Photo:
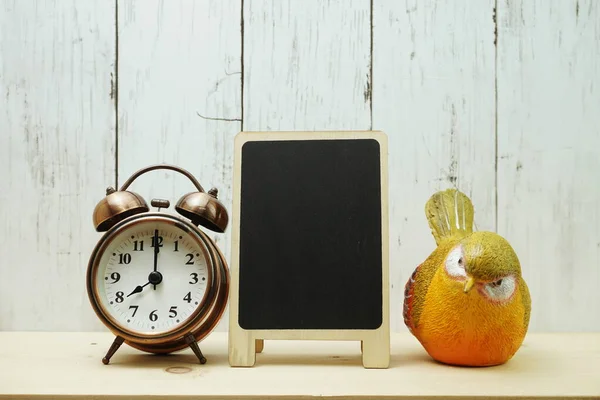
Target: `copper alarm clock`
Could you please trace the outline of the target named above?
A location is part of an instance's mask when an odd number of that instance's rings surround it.
[[[106,191],[106,196],[95,207],[93,217],[95,229],[99,232],[105,232],[93,250],[87,268],[86,281],[88,295],[93,309],[102,322],[116,337],[102,361],[107,364],[123,342],[142,351],[158,354],[175,352],[189,346],[203,365],[207,361],[198,345],[217,325],[225,309],[228,297],[230,278],[226,260],[215,243],[199,226],[221,233],[225,231],[229,220],[226,209],[217,198],[217,191],[214,187],[208,193],[188,171],[172,165],[162,164],[147,167],[135,172],[117,191],[110,187]],[[170,201],[163,199],[151,199],[151,206],[157,209],[152,211],[140,195],[127,189],[136,178],[145,173],[157,169],[175,170],[189,178],[197,190],[183,195],[174,207],[177,214],[160,211],[170,208]]]

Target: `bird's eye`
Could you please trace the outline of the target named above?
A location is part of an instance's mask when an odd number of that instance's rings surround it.
[[[504,302],[510,299],[515,291],[516,287],[516,279],[512,276],[508,276],[489,283],[485,285],[484,290],[485,295],[490,299],[494,301]]]
[[[464,263],[464,258],[461,246],[458,246],[452,250],[447,257],[445,263],[445,269],[448,274],[452,277],[457,278],[466,278],[466,275]]]

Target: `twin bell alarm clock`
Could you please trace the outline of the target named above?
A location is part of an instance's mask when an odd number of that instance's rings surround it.
[[[136,172],[118,190],[108,187],[105,197],[94,208],[93,219],[95,230],[104,233],[93,250],[87,267],[86,282],[88,296],[94,311],[102,322],[116,337],[102,360],[106,365],[123,343],[145,352],[158,354],[174,352],[190,346],[202,365],[207,361],[197,344],[215,328],[227,305],[230,278],[226,259],[214,242],[199,226],[221,234],[229,224],[227,210],[217,198],[217,190],[213,188],[207,192],[189,172],[176,166],[162,164],[149,166]],[[197,189],[182,196],[174,206],[174,214],[161,210],[170,210],[170,201],[165,199],[151,199],[149,208],[145,199],[138,194],[127,189],[136,178],[145,173],[160,169],[172,170],[185,175]]]

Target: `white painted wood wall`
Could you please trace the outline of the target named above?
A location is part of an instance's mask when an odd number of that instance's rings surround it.
[[[231,205],[232,149],[234,135],[241,130],[379,129],[389,135],[392,330],[403,331],[401,311],[404,282],[416,266],[435,246],[423,213],[423,204],[435,190],[456,186],[474,198],[478,230],[497,230],[512,243],[520,257],[533,300],[532,331],[600,331],[600,3],[590,0],[465,0],[441,1],[343,0],[334,1],[198,0],[194,1],[90,0],[82,1],[2,0],[0,4],[0,330],[103,330],[89,306],[83,283],[88,256],[99,235],[92,229],[92,210],[108,185],[119,185],[138,168],[157,162],[175,163],[193,172],[204,187],[217,186],[226,205]],[[183,176],[159,172],[142,176],[130,187],[143,195],[175,199],[193,187]],[[213,236],[229,256],[229,233]],[[226,330],[226,316],[218,329]]]

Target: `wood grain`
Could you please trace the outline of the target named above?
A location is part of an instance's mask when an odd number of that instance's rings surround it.
[[[200,344],[208,362],[201,366],[190,349],[164,358],[145,354],[123,345],[107,366],[100,361],[113,336],[103,333],[43,333],[3,332],[0,338],[0,398],[15,400],[34,398],[39,399],[143,399],[244,399],[313,399],[319,397],[342,399],[432,399],[449,398],[472,399],[596,399],[600,397],[600,384],[597,367],[600,362],[600,334],[532,334],[527,337],[521,350],[507,364],[489,368],[467,368],[451,367],[431,361],[417,341],[407,333],[392,334],[390,369],[366,370],[361,365],[360,345],[355,342],[321,341],[275,341],[267,343],[263,353],[256,355],[261,365],[255,368],[230,368],[227,359],[227,333],[216,332]]]
[[[241,36],[240,31],[241,7],[240,0],[186,1],[143,1],[129,0],[119,3],[119,183],[124,182],[133,172],[147,165],[158,163],[175,164],[191,172],[206,190],[215,187],[219,190],[219,198],[230,212],[232,195],[233,136],[240,131],[241,105]],[[175,213],[174,205],[181,196],[196,189],[185,176],[169,171],[141,175],[129,188],[147,198],[163,198],[171,201],[169,212]],[[230,238],[228,228],[224,235],[205,230],[229,259]]]
[[[44,2],[7,0],[0,7],[0,201],[0,330],[104,330],[89,307],[82,278],[90,253],[99,236],[92,228],[91,213],[107,185],[122,184],[131,173],[151,163],[169,162],[191,170],[206,189],[215,186],[228,209],[232,206],[233,136],[241,130],[349,130],[378,129],[389,135],[391,330],[405,330],[400,314],[404,285],[413,269],[435,247],[422,208],[433,191],[455,186],[473,197],[477,229],[497,230],[509,239],[519,254],[533,297],[531,329],[535,331],[600,330],[600,193],[597,188],[599,134],[600,8],[593,0],[441,2],[432,0],[319,2],[218,0]],[[165,197],[173,203],[193,186],[182,176],[161,172],[144,175],[131,188],[148,198]],[[230,259],[230,231],[211,235]]]
[[[600,194],[598,188],[600,133],[600,6],[596,1],[534,1],[498,2],[498,230],[511,241],[520,257],[525,278],[529,285],[532,297],[532,329],[554,331],[584,331],[600,329]]]
[[[0,8],[0,200],[0,330],[90,330],[100,326],[91,309],[85,292],[84,277],[89,255],[97,239],[92,223],[92,213],[96,202],[102,198],[106,186],[114,183],[115,110],[114,105],[115,31],[113,2],[99,1],[76,2],[3,1]]]
[[[341,2],[300,2],[287,0],[277,1],[256,0],[244,2],[244,130],[252,131],[289,130],[361,130],[370,128],[370,110],[371,94],[370,71],[370,10],[368,1],[352,0]]]
[[[424,214],[425,203],[435,191],[456,187],[471,197],[475,208],[475,223],[478,230],[495,230],[495,130],[494,77],[494,38],[493,1],[461,2],[414,1],[402,2],[379,0],[373,2],[373,128],[382,130],[389,135],[390,201],[390,250],[392,330],[406,330],[401,317],[404,285],[416,266],[422,262],[436,246]]]

